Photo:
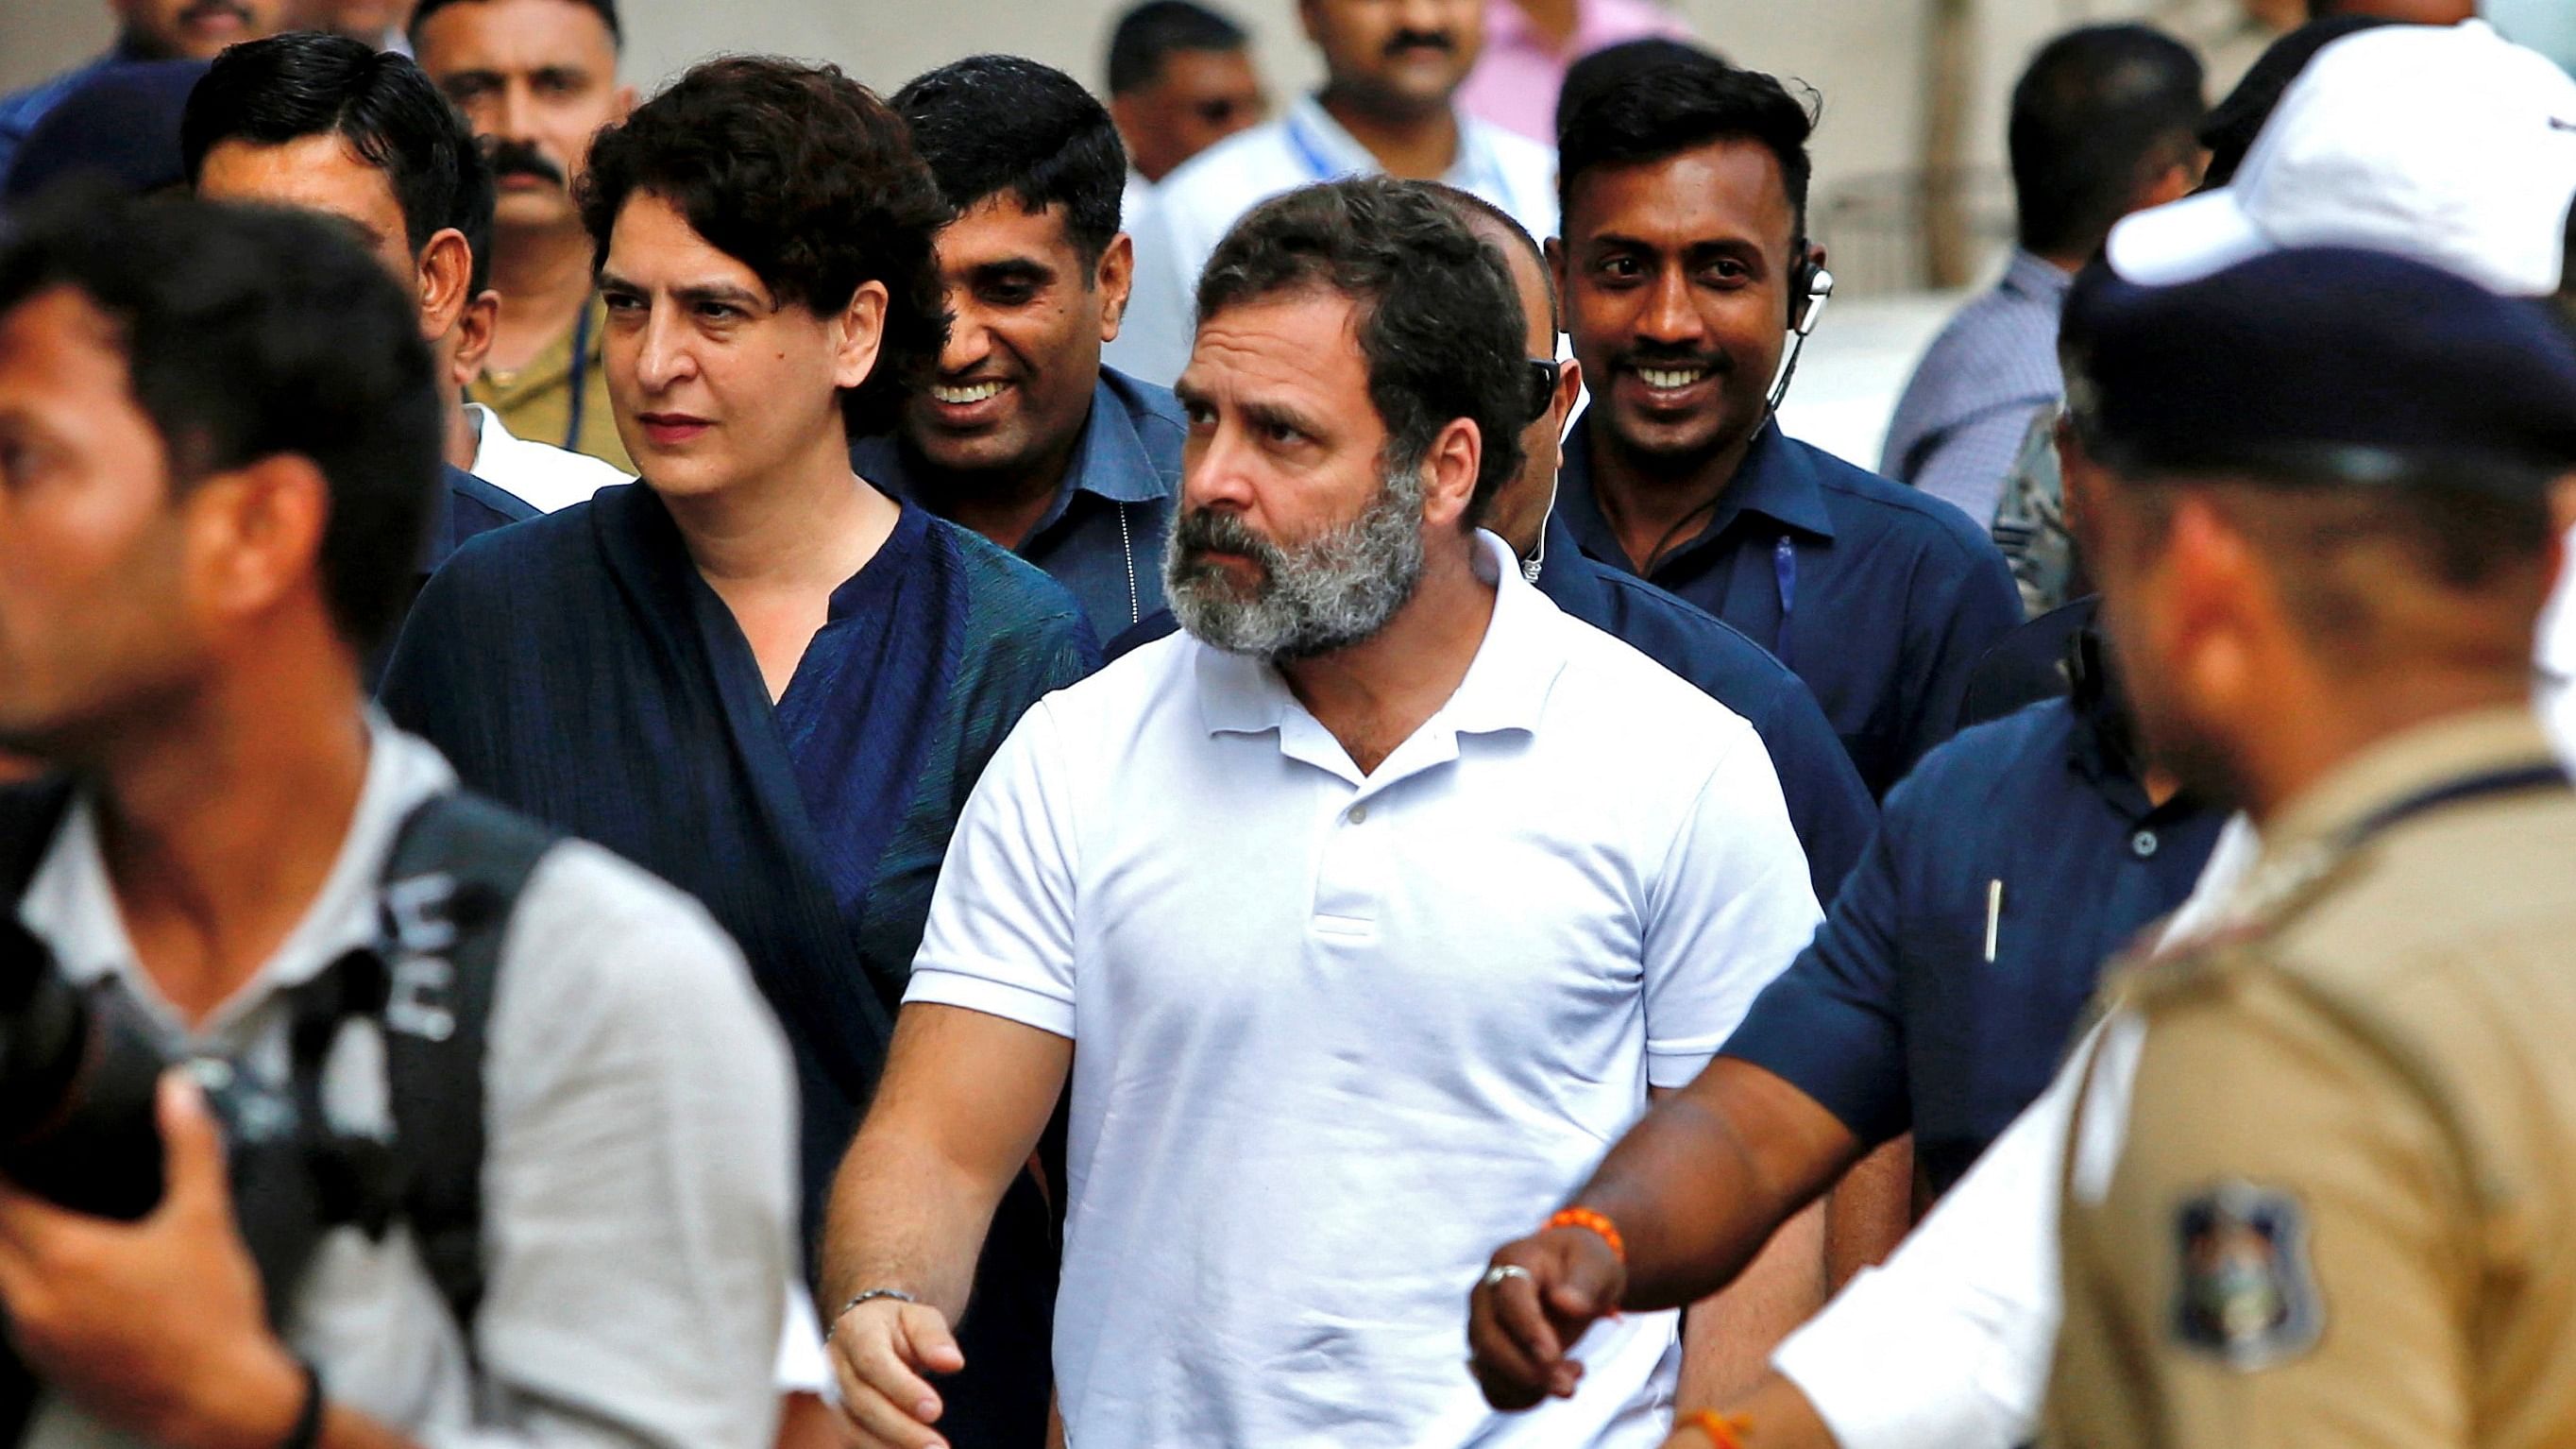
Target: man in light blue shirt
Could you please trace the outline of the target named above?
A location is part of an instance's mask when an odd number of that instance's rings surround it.
[[[2202,65],[2181,42],[2142,24],[2083,26],[2042,47],[2015,87],[2009,123],[2009,144],[2018,215],[2018,243],[1999,283],[1952,318],[1919,364],[1896,409],[1878,471],[1959,506],[1981,525],[1992,521],[2003,484],[2034,418],[2064,393],[2055,351],[2058,317],[2072,274],[2098,251],[2113,222],[2132,211],[2179,198],[2195,184],[2201,153],[2194,133],[2204,108]]]
[[[952,321],[935,372],[910,389],[894,433],[859,440],[851,456],[861,476],[1019,554],[1072,591],[1101,639],[1115,635],[1162,608],[1163,541],[1178,483],[1186,425],[1172,393],[1101,365],[1102,344],[1119,335],[1134,273],[1131,243],[1119,228],[1125,156],[1108,112],[1067,74],[1022,58],[980,55],[916,77],[894,98],[939,189],[958,215],[936,237],[938,268]]]
[[[1557,227],[1554,148],[1466,116],[1453,100],[1483,50],[1484,18],[1480,0],[1434,0],[1402,8],[1366,0],[1301,0],[1298,13],[1328,76],[1319,92],[1295,99],[1282,115],[1207,150],[1159,182],[1150,214],[1136,224],[1137,275],[1134,314],[1113,362],[1153,381],[1169,383],[1188,361],[1192,335],[1191,299],[1205,261],[1236,220],[1257,203],[1284,191],[1349,175],[1382,173],[1414,180],[1439,180],[1500,207],[1536,237],[1550,237]]]

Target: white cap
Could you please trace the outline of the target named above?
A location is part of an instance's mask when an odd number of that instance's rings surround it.
[[[2474,19],[2453,27],[2389,26],[2352,34],[2323,48],[2287,90],[2228,187],[2126,217],[2110,234],[2107,259],[2119,277],[2148,286],[2189,282],[2268,251],[2300,246],[2350,246],[2388,251],[2453,271],[2503,295],[2540,296],[2559,291],[2570,200],[2576,198],[2576,80],[2538,53],[2504,40]]]

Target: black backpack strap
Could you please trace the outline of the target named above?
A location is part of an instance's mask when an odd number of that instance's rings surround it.
[[[471,1345],[471,1328],[484,1288],[481,1175],[486,1145],[484,1080],[489,1020],[507,928],[523,887],[558,837],[529,820],[473,795],[452,791],[425,802],[404,823],[388,859],[381,887],[389,986],[384,1018],[389,1096],[397,1147],[409,1170],[402,1206],[425,1267]]]
[[[50,776],[36,781],[0,789],[0,907],[13,911],[41,864],[70,805],[74,793],[72,781],[66,776]]]

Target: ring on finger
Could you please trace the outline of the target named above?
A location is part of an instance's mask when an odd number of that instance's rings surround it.
[[[1493,1289],[1510,1278],[1532,1279],[1532,1275],[1527,1268],[1516,1264],[1497,1264],[1492,1266],[1482,1275],[1478,1286],[1482,1289]]]

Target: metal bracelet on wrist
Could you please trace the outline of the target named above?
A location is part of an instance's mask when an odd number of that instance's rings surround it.
[[[887,1288],[877,1288],[861,1292],[847,1300],[835,1313],[824,1334],[825,1342],[830,1342],[840,1323],[849,1312],[862,1305],[876,1300],[891,1300],[906,1304],[918,1305],[920,1301],[915,1295],[902,1290]]]

